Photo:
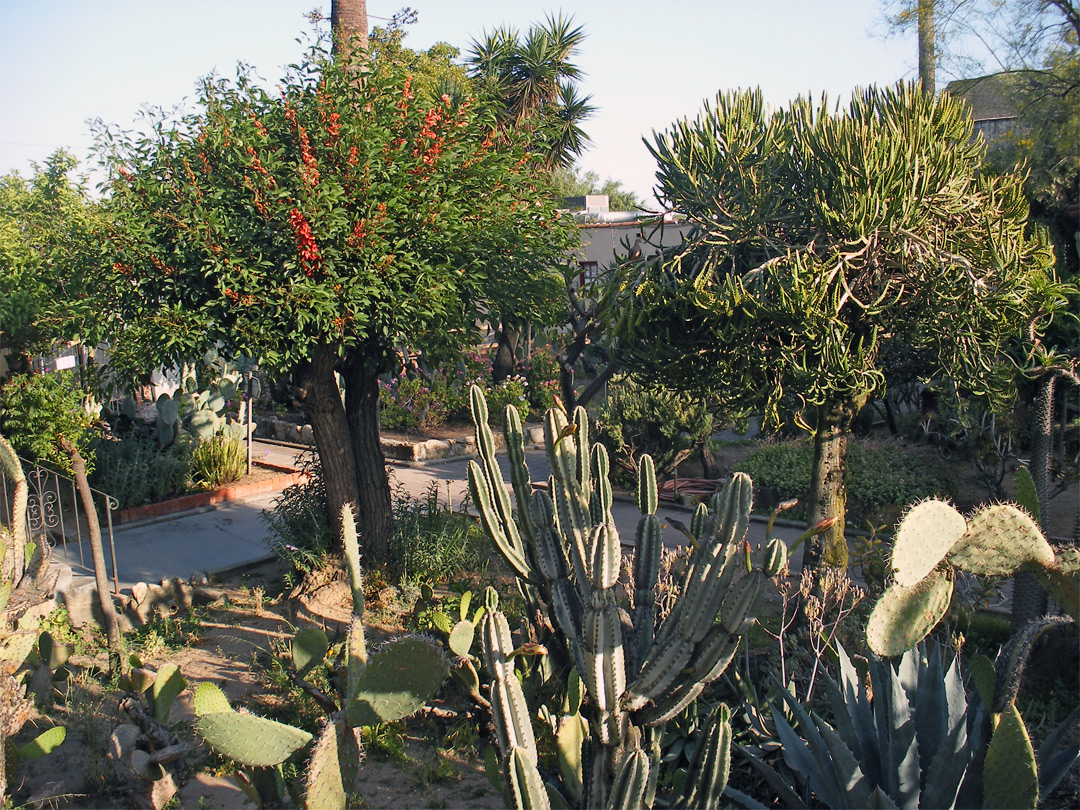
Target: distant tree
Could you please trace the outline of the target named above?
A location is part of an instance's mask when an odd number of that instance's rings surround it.
[[[814,432],[815,450],[809,509],[811,523],[834,516],[838,523],[807,549],[806,566],[847,566],[844,536],[846,447],[853,419],[868,400],[884,391],[879,349],[887,338],[899,338],[934,358],[936,367],[973,392],[999,392],[995,366],[1005,340],[1022,337],[1034,313],[1053,312],[1066,302],[1053,274],[1053,255],[1043,236],[1029,233],[1020,177],[981,174],[981,144],[971,141],[971,122],[960,101],[921,93],[914,84],[858,93],[847,110],[833,112],[804,100],[767,115],[760,92],[723,94],[694,121],[679,121],[649,147],[658,161],[661,200],[695,226],[682,246],[623,269],[621,309],[612,328],[624,366],[679,389],[711,394],[723,405],[761,408],[773,424],[788,416]]]
[[[331,56],[319,42],[273,94],[263,89],[244,71],[233,82],[212,78],[204,82],[194,111],[177,122],[155,117],[145,138],[102,129],[98,142],[112,173],[110,206],[117,220],[111,282],[121,295],[122,316],[113,363],[135,376],[160,363],[180,362],[219,342],[228,352],[259,356],[261,365],[291,375],[317,442],[331,517],[348,501],[358,506],[365,555],[385,560],[391,518],[389,486],[379,439],[379,375],[391,368],[395,345],[418,346],[443,359],[477,340],[476,325],[488,310],[525,297],[520,291],[546,276],[577,237],[570,224],[560,221],[545,186],[537,184],[528,158],[512,142],[492,138],[494,120],[470,97],[455,105],[449,95],[426,105],[414,96],[413,79],[394,59],[362,64]],[[343,381],[343,399],[334,373]]]
[[[584,30],[569,18],[547,17],[545,24],[533,25],[523,37],[514,29],[504,27],[485,34],[471,46],[465,61],[482,100],[495,111],[499,133],[505,139],[511,138],[534,156],[537,169],[548,175],[557,168],[570,166],[589,142],[580,124],[594,112],[588,98],[580,96],[577,83],[582,73],[574,61],[575,54],[585,36]],[[504,379],[513,372],[520,337],[529,319],[521,309],[508,308],[495,311],[492,323],[497,326],[492,375],[495,382]],[[559,292],[556,288],[536,291],[544,295]]]
[[[43,166],[33,164],[34,175],[28,182],[15,172],[0,179],[0,346],[11,351],[8,362],[13,371],[29,372],[29,355],[58,342],[77,341],[96,346],[104,330],[107,315],[90,281],[102,257],[103,243],[101,238],[103,225],[97,203],[90,198],[84,178],[72,178],[78,162],[61,149],[48,157]]]
[[[583,172],[579,166],[556,168],[552,174],[554,193],[560,198],[599,194],[608,195],[610,211],[633,211],[642,209],[642,203],[633,191],[624,189],[621,182],[608,177],[601,185],[598,175],[592,171]]]

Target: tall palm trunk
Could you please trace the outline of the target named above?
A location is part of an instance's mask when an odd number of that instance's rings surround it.
[[[366,0],[333,0],[331,6],[331,23],[334,36],[334,54],[349,60],[355,51],[368,52],[368,24],[366,6]]]

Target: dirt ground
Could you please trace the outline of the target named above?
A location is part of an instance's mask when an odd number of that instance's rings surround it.
[[[267,593],[281,587],[281,572],[276,563],[268,563],[217,584],[222,598],[201,613],[198,622],[159,639],[142,637],[133,644],[144,664],[154,668],[167,661],[177,664],[188,685],[173,704],[169,727],[193,746],[188,774],[169,807],[209,810],[256,807],[236,785],[229,766],[200,743],[192,729],[194,718],[191,697],[199,683],[212,682],[220,686],[234,707],[242,707],[262,716],[289,715],[280,680],[274,683],[272,657],[283,653],[297,628],[320,625],[331,634],[342,628],[302,610],[284,594],[272,599]],[[73,655],[66,700],[55,705],[47,718],[39,714],[18,738],[31,738],[54,722],[68,728],[67,740],[49,756],[22,763],[11,789],[17,804],[38,807],[102,808],[141,807],[140,783],[119,777],[115,765],[104,757],[113,728],[128,721],[118,707],[120,691],[105,689],[107,657],[100,653],[94,657]],[[443,739],[450,729],[447,720],[418,717],[400,725],[400,752],[391,757],[377,750],[368,752],[360,769],[359,806],[367,808],[459,807],[502,808],[502,798],[485,776],[480,756],[466,746],[437,746],[430,741]],[[370,627],[369,642],[378,644],[380,627]]]

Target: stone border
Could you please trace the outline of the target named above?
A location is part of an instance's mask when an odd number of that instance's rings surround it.
[[[300,472],[283,473],[279,475],[257,481],[240,484],[233,484],[210,491],[189,494],[169,500],[118,511],[114,515],[112,523],[116,526],[227,502],[245,499],[270,492],[280,491],[289,486],[303,482],[308,475]],[[274,465],[273,469],[282,469]]]
[[[414,441],[383,438],[380,440],[385,457],[392,460],[414,462],[477,455],[474,436],[470,435],[464,439],[418,439]],[[295,423],[270,417],[261,417],[258,423],[260,428],[256,430],[256,438],[265,438],[305,445],[314,445],[314,436],[310,425],[299,425]],[[523,428],[526,445],[543,444],[543,426],[526,424]],[[497,449],[503,446],[502,432],[495,432],[494,436]]]

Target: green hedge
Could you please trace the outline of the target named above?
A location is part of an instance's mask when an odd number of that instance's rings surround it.
[[[849,444],[846,480],[848,491],[848,523],[855,526],[872,520],[876,525],[894,522],[907,504],[932,496],[951,497],[953,490],[947,468],[936,454],[895,441],[867,441],[851,440]],[[813,452],[812,441],[804,440],[763,444],[732,468],[749,474],[755,485],[755,511],[768,512],[780,501],[798,497],[800,505],[783,516],[795,519],[806,518],[806,501],[810,486]]]

